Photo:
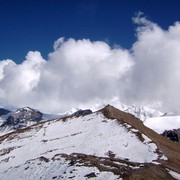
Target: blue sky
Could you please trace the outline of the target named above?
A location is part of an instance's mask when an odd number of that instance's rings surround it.
[[[130,48],[135,40],[135,26],[132,22],[132,18],[137,11],[142,11],[148,19],[158,24],[165,29],[180,19],[180,0],[100,0],[0,0],[0,60],[7,59],[7,58],[12,59],[17,63],[21,63],[25,58],[28,51],[32,50],[32,51],[36,50],[41,52],[44,58],[46,58],[49,52],[53,51],[53,43],[60,37],[79,39],[88,38],[93,41],[99,40],[108,42],[111,46],[117,44],[124,48]]]

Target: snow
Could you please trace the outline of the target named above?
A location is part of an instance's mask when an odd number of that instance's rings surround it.
[[[168,158],[164,155],[159,159],[164,160],[168,160]]]
[[[175,178],[175,179],[180,180],[180,174],[171,170],[169,170],[169,174]]]
[[[0,117],[0,126],[3,125],[4,121],[5,121],[3,117]]]
[[[3,127],[1,127],[0,132],[0,136],[2,136],[6,134],[14,131],[13,129],[7,126]]]
[[[44,156],[50,158],[57,154],[62,153],[70,154],[73,153],[80,153],[102,157],[107,157],[109,151],[113,152],[116,158],[125,159],[129,159],[130,161],[143,163],[155,161],[158,157],[158,155],[156,152],[157,146],[153,143],[147,141],[143,142],[140,141],[134,132],[130,131],[124,126],[120,124],[115,120],[111,120],[107,119],[100,113],[96,113],[83,117],[68,119],[63,122],[62,120],[55,120],[34,126],[28,131],[21,133],[12,135],[13,138],[10,137],[1,143],[1,150],[8,151],[9,149],[9,153],[0,156],[0,180],[4,172],[12,167],[14,169],[15,166],[20,166],[30,159],[35,159],[43,155]]]
[[[144,122],[145,126],[146,126],[152,129],[158,133],[161,134],[166,130],[171,130],[180,128],[180,116],[162,116],[164,117],[159,117],[149,118]]]
[[[11,168],[8,171],[4,172],[3,176],[0,180],[5,180],[14,179],[23,180],[28,178],[28,180],[41,179],[45,180],[54,179],[82,179],[87,179],[85,176],[91,173],[93,173],[97,176],[93,179],[99,180],[103,179],[114,180],[119,178],[111,172],[100,172],[96,167],[92,167],[84,166],[83,165],[79,166],[73,165],[74,166],[69,165],[69,161],[68,161],[61,157],[59,161],[55,160],[56,161],[50,160],[49,162],[45,162],[41,160],[37,159],[29,161],[17,167]]]
[[[62,114],[67,115],[71,115],[81,109],[78,108],[73,108],[68,111]]]
[[[143,121],[144,121],[148,118],[153,117],[158,117],[163,115],[163,113],[162,112],[152,108],[145,106],[132,106],[126,107],[128,106],[121,106],[124,108],[120,108],[121,110],[129,113],[132,114],[136,117]]]

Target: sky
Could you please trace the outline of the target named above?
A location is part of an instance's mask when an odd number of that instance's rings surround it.
[[[54,41],[61,37],[80,39],[87,38],[93,41],[99,40],[108,42],[112,46],[117,44],[125,48],[130,48],[135,40],[134,24],[133,24],[131,19],[138,11],[142,11],[149,19],[159,24],[161,27],[166,28],[170,25],[179,20],[180,14],[179,8],[180,4],[180,0],[146,0],[148,1],[140,0],[0,0],[0,25],[1,29],[0,38],[0,59],[13,59],[17,64],[23,61],[28,51],[34,51],[36,50],[41,52],[45,59],[52,48]]]
[[[157,106],[164,111],[179,111],[180,107],[180,97],[179,93],[180,85],[180,74],[179,70],[180,64],[180,13],[179,9],[180,5],[180,0],[155,1],[133,0],[53,0],[0,0],[0,93],[0,106],[30,106],[48,112],[61,112],[69,109],[73,107],[85,107],[94,106],[101,103],[110,103],[116,101],[128,104],[137,104],[142,105]]]

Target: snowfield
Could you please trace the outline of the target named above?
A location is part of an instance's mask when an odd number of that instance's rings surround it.
[[[136,130],[127,129],[126,125],[120,124],[115,120],[110,120],[106,118],[100,113],[93,113],[95,114],[88,115],[84,117],[74,118],[64,120],[55,120],[33,126],[27,131],[20,133],[16,133],[11,135],[5,140],[1,143],[0,156],[0,179],[3,179],[8,172],[12,172],[12,178],[14,173],[18,172],[15,167],[25,168],[25,165],[29,160],[36,159],[42,156],[48,158],[53,158],[57,154],[62,154],[81,153],[90,155],[94,155],[100,157],[108,157],[110,152],[112,154],[117,158],[124,159],[129,159],[129,161],[142,163],[156,161],[159,155],[156,152],[157,146],[149,139],[144,135],[145,140],[143,143],[136,134]],[[111,175],[105,173],[104,176],[108,176],[109,180]],[[57,166],[58,170],[60,168]],[[32,172],[26,171],[28,173]]]

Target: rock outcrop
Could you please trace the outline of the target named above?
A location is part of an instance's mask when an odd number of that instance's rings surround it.
[[[92,113],[92,111],[90,109],[82,110],[81,109],[76,112],[72,114],[77,117],[82,116],[88,115]]]
[[[175,142],[180,142],[180,127],[179,129],[169,130],[164,131],[162,135]]]

